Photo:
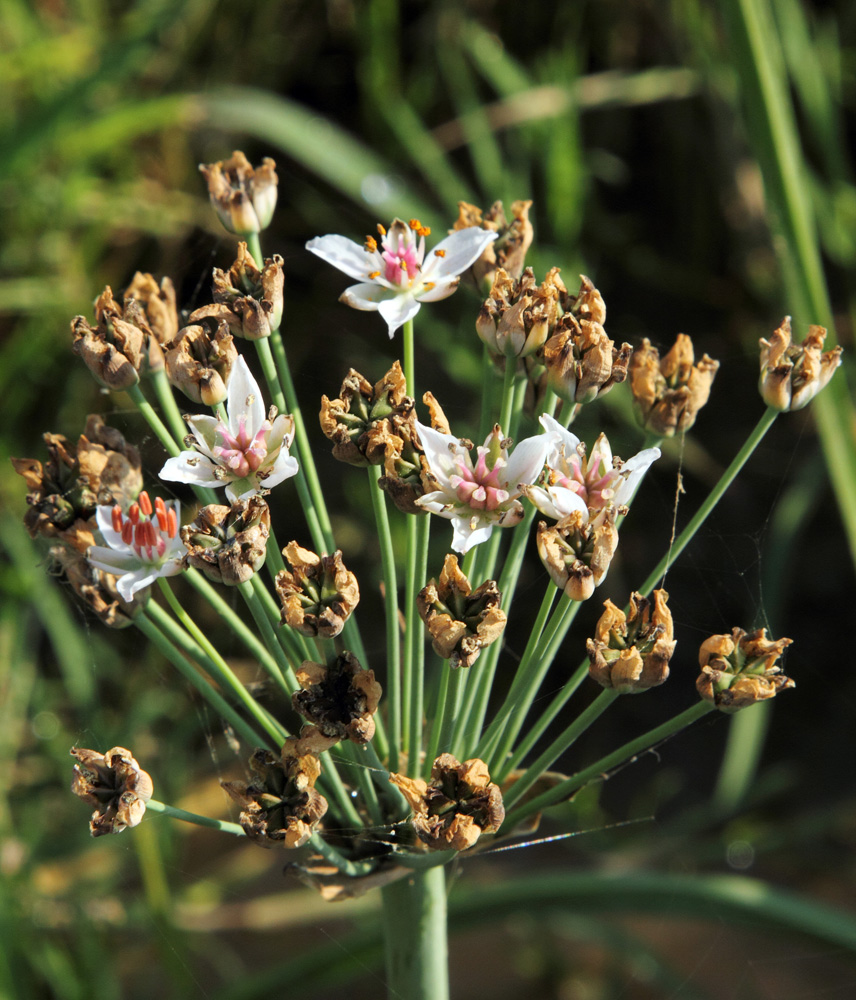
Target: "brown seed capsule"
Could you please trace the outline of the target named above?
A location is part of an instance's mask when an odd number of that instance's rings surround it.
[[[130,284],[124,291],[126,319],[130,300],[134,300],[143,311],[149,328],[160,346],[164,347],[176,337],[179,329],[179,324],[174,285],[169,277],[164,277],[159,284],[150,273],[136,272]]]
[[[255,573],[261,569],[265,561],[267,541],[270,533],[270,511],[267,503],[260,495],[254,495],[245,500],[238,500],[230,506],[220,505],[208,505],[200,509],[194,521],[181,529],[181,538],[187,548],[189,566],[200,570],[212,581],[229,586],[236,586],[250,581]]]
[[[278,179],[274,159],[264,158],[260,167],[254,169],[242,151],[234,151],[232,157],[227,160],[206,165],[200,164],[199,169],[206,181],[212,205],[225,228],[229,231],[240,235],[260,232],[270,224],[276,204]]]
[[[226,322],[221,321],[216,324],[216,332],[212,335],[205,325],[196,324],[183,328],[167,346],[165,357],[167,375],[172,385],[181,391],[194,402],[213,407],[227,399],[227,388],[232,369],[237,361],[238,353]]]
[[[587,520],[581,512],[573,512],[548,528],[544,521],[538,524],[537,545],[540,558],[555,584],[573,601],[583,601],[591,597],[595,589],[605,578],[618,543],[618,533],[615,523],[616,510],[609,504]]]
[[[742,628],[734,628],[731,635],[713,635],[702,643],[699,654],[699,660],[702,671],[697,680],[697,688],[702,698],[713,703],[721,711],[731,713],[754,703],[772,698],[780,691],[795,686],[795,682],[781,673],[781,668],[776,662],[786,647],[792,643],[791,639],[768,640],[764,628],[747,633]]]
[[[653,604],[636,592],[631,595],[628,614],[608,600],[604,603],[605,611],[597,623],[594,639],[587,640],[587,647],[590,658],[589,674],[603,687],[613,689],[621,693],[637,693],[662,684],[669,676],[669,663],[676,645],[671,614],[667,606],[668,594],[663,590],[654,590]]]
[[[121,747],[115,747],[103,754],[88,749],[72,748],[70,754],[77,759],[71,789],[78,797],[96,807],[90,821],[90,830],[93,837],[122,832],[125,828],[137,826],[142,819],[154,788],[149,774],[141,769],[129,750]]]
[[[282,319],[284,278],[282,257],[278,255],[266,259],[260,271],[245,242],[238,245],[238,256],[228,272],[217,268],[213,269],[213,292],[214,304],[197,309],[188,317],[191,325],[206,319],[226,322],[232,335],[251,340],[267,338],[271,332],[279,328]]]
[[[707,403],[714,378],[720,364],[706,355],[694,366],[694,352],[691,339],[684,334],[679,334],[674,347],[662,358],[647,338],[631,357],[629,372],[635,412],[639,423],[655,434],[669,436],[689,430],[695,422],[699,410]]]
[[[328,807],[327,800],[313,788],[322,770],[317,755],[296,753],[293,737],[285,741],[280,760],[265,749],[257,749],[250,759],[250,766],[256,777],[248,783],[236,782],[221,782],[222,786],[241,807],[239,821],[247,836],[253,841],[266,848],[278,847],[298,848],[309,840]]]
[[[481,835],[497,832],[506,816],[499,787],[491,782],[486,763],[478,759],[471,759],[461,764],[453,755],[447,753],[435,758],[430,781],[409,778],[401,774],[390,774],[390,781],[400,789],[414,812],[412,824],[419,838],[432,850],[465,850],[473,846]]]
[[[480,655],[481,649],[499,639],[508,619],[500,607],[501,595],[494,580],[488,580],[473,591],[468,579],[459,568],[457,557],[451,554],[446,556],[438,584],[432,580],[417,596],[417,609],[431,636],[434,651],[443,658],[449,660],[451,668],[470,667]]]
[[[292,541],[283,550],[283,555],[290,568],[279,571],[274,584],[282,606],[282,621],[302,634],[312,637],[319,636],[330,638],[338,636],[359,601],[359,587],[355,576],[343,564],[341,551],[337,550],[332,556],[320,556]]]
[[[377,710],[382,691],[372,671],[363,669],[354,655],[346,650],[327,665],[305,661],[295,675],[301,689],[293,695],[293,708],[312,724],[327,742],[326,749],[338,742],[348,739],[359,745],[365,744],[373,737],[375,730],[374,714]],[[301,741],[312,735],[301,731]]]
[[[552,268],[541,285],[537,285],[532,268],[527,268],[519,280],[515,280],[500,267],[496,272],[490,292],[476,319],[476,332],[495,357],[523,357],[533,353],[543,346],[555,327],[558,319],[560,296],[567,291],[559,276],[559,268]]]
[[[822,350],[828,331],[820,326],[810,325],[808,335],[800,345],[792,343],[791,317],[785,317],[769,341],[762,338],[760,342],[760,359],[761,373],[759,386],[762,397],[767,405],[779,411],[802,409],[825,387],[841,362],[842,347],[838,346],[827,352]]]
[[[462,201],[458,203],[459,215],[453,226],[453,231],[476,226],[499,234],[497,239],[490,244],[471,267],[470,271],[479,287],[494,282],[497,269],[502,268],[512,279],[519,279],[523,272],[526,254],[534,238],[534,231],[528,215],[532,200],[516,200],[511,204],[512,222],[507,221],[502,202],[497,200],[484,215],[478,207]]]

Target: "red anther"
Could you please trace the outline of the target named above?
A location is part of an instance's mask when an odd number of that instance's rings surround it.
[[[140,514],[140,507],[139,503],[135,502],[131,506],[128,513],[128,516],[131,522],[135,525],[139,522]]]
[[[127,520],[122,524],[121,534],[123,543],[129,546],[132,542],[134,533],[134,526],[131,521]]]
[[[178,527],[177,516],[174,508],[170,508],[167,517],[168,521],[167,528],[167,534],[170,539],[177,537]]]
[[[147,492],[144,491],[139,494],[139,503],[142,513],[147,517],[151,517],[153,510],[150,498]]]
[[[146,534],[147,536],[146,527],[149,522],[137,523],[134,530],[134,547],[138,550],[147,544]]]
[[[155,497],[155,509],[158,513],[166,511],[166,506],[164,501],[162,497]]]
[[[160,509],[156,512],[159,528],[162,531],[166,531],[168,521],[166,511]]]
[[[114,531],[121,534],[123,527],[123,521],[121,509],[119,505],[115,505],[112,510],[112,526]]]
[[[159,534],[154,525],[151,521],[146,522],[147,536],[147,540],[146,544],[150,547],[153,547],[157,545],[159,538]]]

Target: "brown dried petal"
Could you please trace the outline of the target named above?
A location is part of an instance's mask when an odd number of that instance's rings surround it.
[[[838,346],[825,353],[822,349],[828,332],[825,328],[813,325],[809,327],[809,332],[802,344],[792,344],[791,317],[785,317],[769,342],[762,338],[760,342],[761,376],[759,386],[763,398],[767,405],[781,411],[802,409],[828,383],[841,361],[842,348]]]
[[[694,354],[691,338],[679,333],[675,345],[661,361],[658,352],[646,338],[631,358],[629,371],[635,411],[640,424],[655,433],[669,436],[689,430],[695,422],[698,411],[707,403],[714,378],[720,364],[706,355],[693,366]]]
[[[265,561],[267,543],[270,533],[270,512],[268,504],[260,495],[254,495],[245,500],[238,500],[230,506],[213,504],[200,509],[194,521],[181,529],[181,538],[187,548],[189,565],[201,571],[212,581],[229,586],[236,586],[250,581],[255,573],[261,569]]]
[[[153,787],[151,777],[141,769],[129,750],[121,747],[115,747],[103,754],[83,748],[72,748],[70,754],[77,759],[71,788],[75,794],[96,807],[90,821],[91,836],[99,836],[111,833],[120,833],[126,828],[138,825],[145,812],[146,804],[152,795]]]
[[[319,556],[292,541],[283,550],[283,555],[290,568],[277,573],[275,585],[282,607],[282,621],[306,636],[335,637],[341,632],[348,618],[359,602],[359,588],[355,575],[346,569],[342,560],[342,554],[339,549],[331,556]]]
[[[373,716],[377,710],[382,691],[371,670],[363,670],[356,657],[346,651],[339,655],[327,666],[306,660],[296,675],[301,690],[293,695],[293,708],[316,727],[321,736],[337,742],[348,739],[360,745],[367,743],[374,735],[375,727]],[[301,732],[301,740],[311,737],[311,733]]]
[[[193,401],[208,406],[215,406],[226,399],[228,382],[234,365],[237,361],[238,353],[227,323],[223,321],[217,324],[213,337],[204,325],[196,324],[184,327],[167,347],[165,357],[167,375],[171,383]]]

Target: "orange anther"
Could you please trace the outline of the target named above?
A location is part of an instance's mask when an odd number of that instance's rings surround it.
[[[134,531],[134,544],[135,548],[139,549],[147,544],[147,537],[146,526],[151,522],[141,522],[136,524]]]
[[[174,508],[170,508],[167,517],[167,534],[170,539],[175,538],[178,532],[178,525],[176,513]]]
[[[369,253],[373,253],[377,251],[378,247],[376,240],[370,235],[366,237],[365,248]]]
[[[433,251],[433,252],[435,256],[442,258],[446,256],[446,251],[442,249],[437,249]]]
[[[134,526],[131,521],[127,520],[122,524],[121,534],[122,540],[126,545],[130,545],[133,540],[134,530]]]
[[[142,491],[139,496],[139,505],[142,512],[146,517],[150,517],[153,511],[153,510],[150,498],[146,491]]]
[[[136,525],[139,521],[140,515],[140,507],[139,503],[135,502],[131,506],[128,513],[128,517],[132,523],[132,524]]]
[[[387,231],[382,225],[378,223],[377,226],[377,230],[379,234],[383,237],[387,235]]]
[[[368,276],[370,280],[374,280],[378,277],[379,277],[381,272],[379,271],[372,271],[374,272],[370,272]]]
[[[120,505],[115,505],[112,510],[112,526],[114,531],[121,534],[123,527],[123,520]]]

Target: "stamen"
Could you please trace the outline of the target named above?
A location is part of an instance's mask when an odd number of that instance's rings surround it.
[[[374,272],[370,272],[368,276],[370,280],[374,280],[378,277],[379,277],[381,272],[379,271],[372,271]]]
[[[381,237],[385,237],[387,234],[387,230],[379,222],[377,225],[377,231]]]
[[[423,291],[428,291],[432,290],[435,286],[436,282],[425,282],[423,285]]]
[[[129,520],[125,520],[122,526],[121,533],[122,540],[124,544],[129,545],[132,543],[134,532],[134,524]]]
[[[139,496],[139,502],[141,511],[146,517],[150,517],[153,513],[153,509],[150,498],[147,491],[142,491]]]
[[[146,541],[147,536],[146,527],[151,522],[141,522],[136,524],[134,531],[134,547],[139,550],[148,543]]]
[[[167,514],[167,522],[166,531],[169,538],[171,539],[175,538],[178,532],[178,526],[176,513],[174,508],[170,508]]]
[[[442,258],[446,256],[446,250],[442,249],[435,249],[433,252],[435,256]]]
[[[140,514],[140,507],[139,503],[135,502],[131,506],[128,513],[128,516],[131,522],[135,525],[139,522]]]
[[[365,248],[369,253],[373,253],[377,252],[378,247],[377,242],[371,235],[366,237]]]
[[[114,532],[121,533],[123,529],[123,520],[120,505],[115,505],[112,510],[112,525]]]

